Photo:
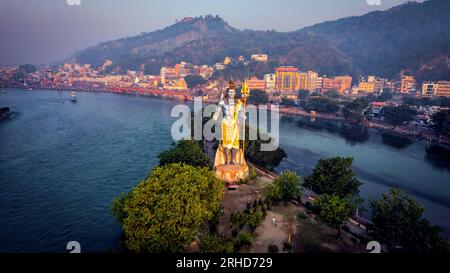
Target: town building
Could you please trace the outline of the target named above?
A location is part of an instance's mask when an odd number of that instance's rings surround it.
[[[438,87],[437,83],[431,82],[424,82],[422,85],[422,91],[421,95],[424,97],[431,97],[436,95],[437,93],[437,87]]]
[[[436,96],[439,96],[450,97],[450,81],[438,81],[437,86]]]
[[[308,71],[306,90],[311,91],[309,92],[314,92],[316,89],[317,91],[318,77],[318,73],[313,71]]]
[[[266,86],[265,84],[265,80],[263,79],[258,79],[257,77],[253,77],[248,80],[247,79],[248,88],[251,90],[265,90]]]
[[[251,57],[252,62],[253,61],[260,62],[267,62],[268,60],[268,55],[266,54],[255,54],[251,55]]]
[[[404,94],[408,93],[412,93],[415,92],[415,84],[416,86],[415,80],[413,76],[402,76],[400,88],[400,93]]]
[[[343,94],[348,92],[351,89],[352,85],[352,77],[350,76],[339,76],[334,78],[334,89],[336,89],[339,93]]]
[[[335,80],[332,78],[330,78],[324,77],[322,81],[322,87],[321,92],[325,93],[326,92],[330,91],[330,90],[334,89],[335,84]]]
[[[264,75],[265,86],[265,90],[268,92],[272,92],[275,91],[276,87],[276,78],[275,74],[268,74]]]
[[[359,92],[364,93],[373,93],[375,90],[375,82],[361,81],[360,81],[358,85],[359,91]]]
[[[282,67],[278,67],[277,66],[275,76],[276,74],[276,90],[282,92],[299,90],[299,83],[300,79],[299,78],[300,74],[298,70],[298,68],[290,66],[284,66]]]
[[[231,57],[227,56],[224,58],[223,65],[229,65],[232,61]]]
[[[318,77],[316,81],[316,90],[322,91],[320,90],[322,90],[323,82],[323,77]]]
[[[304,72],[299,72],[299,88],[297,89],[302,90],[307,90],[308,78],[308,73]]]

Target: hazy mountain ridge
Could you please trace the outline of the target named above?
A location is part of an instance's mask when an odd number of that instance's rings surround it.
[[[230,26],[220,17],[207,16],[183,20],[163,29],[129,38],[106,42],[77,53],[74,58],[81,63],[91,63],[96,66],[111,58],[115,66],[119,66],[123,69],[138,69],[143,63],[147,73],[157,73],[162,65],[172,65],[182,60],[198,64],[212,64],[222,61],[225,56],[235,57],[241,55],[248,58],[255,53],[268,53],[272,61],[262,69],[252,69],[249,73],[259,75],[271,71],[277,65],[294,65],[305,70],[312,69],[327,75],[349,74],[356,76],[360,74],[373,74],[386,77],[394,77],[401,73],[414,73],[418,78],[437,79],[450,79],[450,63],[448,59],[450,48],[450,0],[431,0],[423,3],[408,3],[383,11],[372,12],[362,16],[350,17],[318,24],[292,32],[238,30]]]

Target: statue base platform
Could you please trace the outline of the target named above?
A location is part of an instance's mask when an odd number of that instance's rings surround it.
[[[223,181],[232,184],[237,183],[241,180],[245,179],[249,177],[249,169],[247,164],[237,164],[235,165],[221,165],[215,166],[214,171],[217,177]]]

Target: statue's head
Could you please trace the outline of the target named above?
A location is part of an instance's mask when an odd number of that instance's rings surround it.
[[[228,99],[234,99],[236,94],[235,87],[235,85],[233,81],[231,79],[228,83],[228,85],[226,93]]]

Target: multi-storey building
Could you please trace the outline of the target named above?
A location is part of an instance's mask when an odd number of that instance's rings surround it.
[[[280,67],[276,68],[276,90],[279,91],[294,91],[299,90],[299,75],[298,68],[297,68],[290,66],[283,66],[285,67]]]
[[[299,82],[298,87],[299,85],[299,90],[307,90],[308,78],[308,73],[304,72],[299,72]]]
[[[400,93],[404,94],[409,93],[415,92],[415,80],[413,76],[402,76],[400,89]]]
[[[422,96],[427,97],[431,97],[436,95],[437,91],[437,87],[438,87],[437,83],[431,82],[424,82],[422,85]]]
[[[358,85],[359,91],[359,92],[364,93],[373,93],[375,90],[375,82],[361,81],[360,81]]]
[[[328,78],[324,77],[322,81],[322,87],[321,91],[324,92],[328,92],[328,91],[333,89],[335,85],[335,80],[331,78]]]
[[[265,90],[269,92],[273,92],[276,88],[276,78],[275,74],[267,74],[265,75],[264,76],[265,86]]]
[[[318,80],[318,73],[313,71],[308,71],[307,74],[308,74],[307,81],[306,90],[310,91],[311,92],[316,91],[318,87],[317,88]]]
[[[263,79],[259,79],[256,77],[251,77],[247,82],[248,86],[250,90],[265,90],[266,88],[265,80]]]
[[[352,83],[352,77],[350,76],[339,76],[334,78],[334,89],[338,90],[340,92],[338,93],[344,94],[342,93],[347,92],[351,89]]]
[[[450,97],[450,81],[438,81],[437,86],[436,95],[439,96]]]
[[[322,91],[320,90],[322,90],[323,82],[323,77],[318,77],[316,83],[316,90]]]

